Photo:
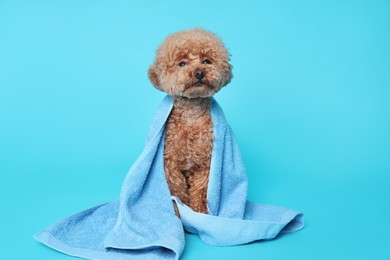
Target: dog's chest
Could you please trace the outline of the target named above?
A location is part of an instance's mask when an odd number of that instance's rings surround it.
[[[209,165],[212,151],[213,135],[213,126],[211,117],[209,111],[201,116],[192,121],[188,120],[187,116],[181,111],[175,111],[175,108],[168,119],[166,127],[165,144],[164,151],[165,159],[179,166],[180,170],[185,171],[192,170]]]

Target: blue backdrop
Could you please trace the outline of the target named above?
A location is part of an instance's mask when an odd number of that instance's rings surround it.
[[[0,178],[1,214],[0,259],[68,259],[66,256],[44,247],[31,238],[35,232],[66,216],[98,204],[118,198],[121,184],[128,170],[142,149],[151,117],[164,94],[153,88],[147,77],[147,70],[154,57],[154,51],[167,34],[183,29],[203,27],[220,35],[232,54],[234,80],[216,96],[237,137],[249,177],[249,200],[285,206],[304,211],[306,218],[306,228],[300,232],[283,236],[273,241],[251,243],[243,246],[218,248],[204,245],[197,236],[189,235],[183,259],[309,259],[390,259],[390,67],[390,2],[385,0],[363,1],[190,1],[74,1],[43,1],[0,0]]]

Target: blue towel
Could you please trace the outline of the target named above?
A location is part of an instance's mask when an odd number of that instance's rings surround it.
[[[227,246],[243,244],[258,240],[272,239],[280,233],[297,231],[303,227],[303,214],[287,208],[252,203],[246,200],[247,194],[247,178],[241,157],[231,129],[227,123],[222,110],[213,98],[211,105],[211,115],[213,122],[214,137],[207,199],[209,215],[195,212],[184,204],[176,197],[171,196],[165,177],[163,162],[165,124],[173,106],[172,97],[166,96],[156,113],[152,122],[144,150],[132,166],[123,184],[119,200],[88,209],[60,221],[35,235],[35,239],[50,247],[67,254],[90,259],[178,259],[182,254],[185,244],[184,230],[198,234],[206,244],[218,246]],[[176,200],[181,218],[175,216],[172,200]]]

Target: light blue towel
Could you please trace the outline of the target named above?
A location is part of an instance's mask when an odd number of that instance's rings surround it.
[[[303,227],[303,215],[297,211],[280,207],[252,203],[246,200],[247,192],[247,178],[240,154],[232,132],[219,105],[212,98],[211,112],[214,128],[214,137],[208,191],[207,195],[209,215],[194,212],[175,197],[171,197],[165,177],[163,159],[165,124],[173,106],[172,97],[166,96],[156,113],[152,122],[145,148],[131,168],[123,184],[119,201],[115,201],[86,210],[62,220],[35,235],[35,239],[57,250],[70,255],[91,259],[178,259],[182,253],[185,245],[184,230],[193,233],[197,233],[204,242],[210,245],[221,246],[237,245],[263,239],[272,239],[280,233],[297,231]],[[172,199],[176,201],[182,219],[176,217],[173,206]]]

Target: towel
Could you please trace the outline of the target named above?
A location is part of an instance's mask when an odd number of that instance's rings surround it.
[[[164,147],[165,125],[173,106],[172,97],[168,95],[163,100],[153,118],[144,149],[129,171],[122,186],[119,200],[94,207],[68,217],[37,233],[34,238],[47,246],[70,255],[90,259],[179,259],[185,247],[185,231],[197,234],[207,244],[217,246],[230,246],[243,244],[258,240],[269,240],[281,233],[294,232],[304,227],[303,214],[288,208],[253,203],[247,200],[247,178],[239,150],[231,129],[226,120],[222,110],[214,98],[212,98],[210,111],[213,124],[214,137],[207,195],[208,214],[195,212],[176,197],[170,195],[164,172]],[[181,217],[176,216],[173,205],[173,199],[176,203]]]

